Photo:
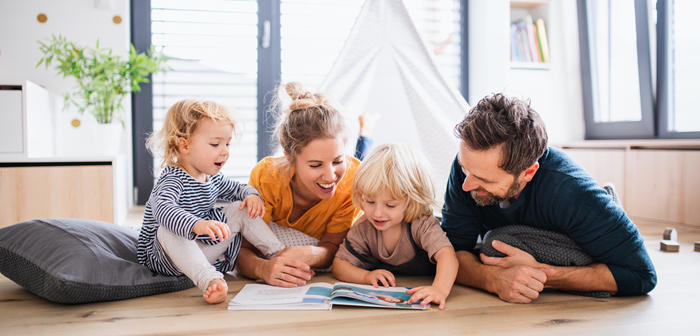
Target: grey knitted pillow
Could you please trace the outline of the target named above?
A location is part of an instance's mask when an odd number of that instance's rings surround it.
[[[512,225],[494,229],[486,233],[481,252],[490,257],[505,257],[506,255],[496,250],[492,245],[493,240],[497,240],[522,250],[534,257],[539,262],[556,266],[584,266],[589,265],[595,262],[593,258],[587,254],[569,237],[562,233],[545,230],[527,226],[517,225]],[[563,291],[566,293],[578,295],[602,298],[606,298],[611,296],[610,292],[604,291],[581,292],[575,291]]]
[[[105,222],[77,219],[39,219],[16,224],[0,229],[0,273],[31,292],[50,301],[69,304],[120,300],[187,289],[194,286],[191,280],[184,276],[176,277],[153,274],[149,269],[138,263],[136,255],[138,236],[136,231]]]

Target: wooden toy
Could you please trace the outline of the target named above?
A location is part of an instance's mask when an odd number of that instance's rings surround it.
[[[677,242],[678,238],[677,232],[675,228],[669,227],[667,227],[664,232],[663,235],[663,239],[672,241]]]
[[[660,245],[660,250],[666,252],[679,252],[679,243],[675,241],[667,240],[661,240]]]

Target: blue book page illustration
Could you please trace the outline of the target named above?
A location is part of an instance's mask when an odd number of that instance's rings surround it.
[[[403,287],[383,288],[384,287],[376,288],[370,286],[346,283],[338,283],[333,288],[333,292],[330,296],[332,304],[351,305],[372,306],[376,307],[379,306],[395,308],[422,309],[430,309],[430,305],[423,306],[416,303],[410,305],[405,303],[410,299],[411,295],[404,293],[408,288]]]

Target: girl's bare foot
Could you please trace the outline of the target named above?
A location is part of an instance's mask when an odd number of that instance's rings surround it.
[[[208,287],[203,296],[208,303],[215,304],[219,303],[224,302],[227,296],[227,292],[228,288],[226,281],[220,278],[216,278],[210,282]]]
[[[360,125],[360,130],[359,135],[362,136],[371,137],[374,127],[378,120],[382,115],[378,113],[365,113],[358,117]]]

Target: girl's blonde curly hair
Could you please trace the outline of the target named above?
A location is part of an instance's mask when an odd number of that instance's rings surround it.
[[[174,104],[167,112],[162,129],[159,132],[151,134],[148,138],[146,144],[147,149],[154,155],[157,153],[163,155],[163,159],[161,163],[161,167],[170,166],[178,166],[177,160],[178,150],[178,140],[180,137],[188,139],[194,134],[200,121],[206,118],[210,118],[217,122],[229,124],[233,127],[233,134],[238,134],[237,129],[237,122],[233,113],[230,109],[214,102],[197,99],[185,99]]]

